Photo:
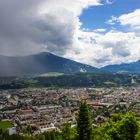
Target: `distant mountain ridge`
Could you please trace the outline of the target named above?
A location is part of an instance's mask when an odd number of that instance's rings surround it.
[[[106,66],[101,68],[102,71],[113,73],[135,73],[140,74],[140,60],[138,60],[138,61],[126,64],[111,65]]]
[[[31,75],[42,74],[50,72],[55,72],[67,74],[80,73],[78,72],[97,73],[135,73],[140,74],[140,60],[132,63],[127,64],[111,65],[106,66],[99,69],[95,67],[77,62],[72,60],[57,56],[53,54],[46,52],[42,52],[44,53],[34,54],[35,55],[22,56],[12,57],[0,55],[0,77],[7,76],[16,76]]]
[[[35,74],[40,74],[50,72],[59,72],[67,74],[82,72],[97,72],[100,70],[96,68],[88,65],[76,62],[75,61],[60,57],[53,54],[46,52],[44,52],[42,53],[32,55],[24,56],[11,57],[5,56],[0,55],[0,76],[17,76]]]

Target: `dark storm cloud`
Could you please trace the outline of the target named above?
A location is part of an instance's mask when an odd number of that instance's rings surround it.
[[[69,14],[68,20],[64,21],[60,21],[60,15],[56,14],[48,13],[43,15],[39,15],[38,10],[39,5],[40,5],[45,1],[43,0],[0,0],[0,53],[2,54],[6,54],[11,55],[33,53],[45,50],[55,53],[62,56],[72,43],[75,25],[74,25],[72,20],[73,20],[72,16]]]
[[[31,25],[33,26],[37,33],[38,34],[32,35],[32,38],[36,43],[44,45],[44,46],[48,51],[57,53],[59,55],[63,55],[67,49],[71,46],[73,41],[74,31],[75,26],[72,21],[68,22],[61,21],[59,17],[55,15],[51,14],[47,14],[46,16],[41,19],[33,23],[35,24]],[[38,37],[39,34],[39,39]]]

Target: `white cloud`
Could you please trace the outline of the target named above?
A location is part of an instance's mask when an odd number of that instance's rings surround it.
[[[111,58],[110,62],[108,62],[109,64],[120,63],[126,63],[135,61],[139,59],[140,57],[140,49],[139,45],[140,41],[140,36],[138,36],[134,33],[130,32],[126,33],[118,31],[110,31],[100,38],[97,41],[100,46],[104,47],[104,49],[108,48],[112,49],[111,50],[110,54]]]
[[[130,32],[126,33],[118,31],[110,31],[104,34],[97,33],[93,32],[87,32],[79,31],[78,37],[79,35],[80,40],[77,40],[77,42],[76,47],[72,49],[65,54],[65,56],[78,61],[89,64],[95,66],[99,67],[111,64],[115,64],[126,63],[132,62],[138,60],[140,57],[140,45],[139,47],[140,41],[140,36],[138,36],[134,33]]]
[[[134,12],[122,15],[118,18],[118,20],[121,24],[121,25],[125,26],[129,26],[134,29],[140,29],[140,9],[135,10]]]
[[[116,0],[106,0],[106,3],[109,4],[113,4]]]
[[[112,17],[105,23],[112,25],[114,25],[117,21],[118,23],[118,18],[114,16],[110,16]]]
[[[84,9],[89,7],[90,6],[97,6],[102,5],[101,2],[101,0],[56,0],[58,1],[54,0],[44,0],[45,2],[43,3],[39,9],[39,13],[44,14],[48,13],[52,13],[52,12],[56,14],[59,10],[65,10],[70,12],[74,14],[74,16],[79,16],[83,10]],[[53,9],[52,7],[53,5]],[[64,12],[63,14],[65,14]]]
[[[102,32],[106,32],[106,29],[101,28],[99,29],[92,30],[95,32],[102,33]]]
[[[111,17],[107,22],[109,24],[113,25],[117,23],[118,23],[123,26],[127,26],[131,28],[132,29],[140,29],[140,9],[138,9],[130,13],[124,14],[118,17],[112,16]]]

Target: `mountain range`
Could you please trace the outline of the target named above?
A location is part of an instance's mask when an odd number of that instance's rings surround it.
[[[77,73],[82,72],[88,72],[92,73],[93,72],[97,72],[98,70],[97,68],[84,64],[79,63],[72,60],[66,59],[47,52],[45,52],[41,53],[32,55],[24,56],[11,57],[5,56],[0,55],[0,76],[17,76],[26,75],[41,74],[51,72],[57,72],[67,74]]]
[[[101,68],[102,71],[104,71],[112,73],[135,73],[139,74],[140,72],[140,60],[138,60],[138,61],[130,63],[127,63],[115,65],[109,65]]]
[[[127,64],[113,65],[106,66],[99,69],[95,67],[77,62],[72,60],[57,56],[53,54],[46,52],[41,53],[32,55],[24,56],[18,56],[12,57],[0,55],[0,76],[20,76],[27,75],[42,74],[50,72],[55,72],[67,74],[79,73],[79,72],[98,73],[105,73],[103,72],[110,73],[140,73],[140,59],[139,61]]]

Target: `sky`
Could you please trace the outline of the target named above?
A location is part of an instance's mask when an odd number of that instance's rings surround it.
[[[97,67],[102,67],[107,65],[124,63],[128,63],[136,61],[140,59],[140,0],[23,0],[0,0],[0,54],[9,56],[26,55],[33,54],[46,51],[51,53],[83,63],[85,63]]]

